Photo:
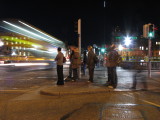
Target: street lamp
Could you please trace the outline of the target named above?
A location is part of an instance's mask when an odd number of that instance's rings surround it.
[[[105,52],[105,48],[101,48],[101,52],[104,53]]]
[[[125,37],[125,40],[124,41],[126,46],[129,46],[131,43],[131,37],[127,37],[129,36]]]

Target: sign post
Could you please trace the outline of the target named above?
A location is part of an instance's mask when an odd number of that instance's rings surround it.
[[[81,19],[78,19],[78,45],[80,58],[81,60]],[[79,68],[78,75],[79,73],[79,78],[81,78],[81,65]]]
[[[148,38],[148,78],[151,78],[151,39],[154,38],[155,34],[154,36],[154,24],[148,23],[150,24],[145,24],[143,27],[143,37]]]
[[[151,78],[151,39],[149,37],[148,42],[148,78]]]

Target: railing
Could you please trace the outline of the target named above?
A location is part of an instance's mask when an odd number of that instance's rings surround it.
[[[137,65],[139,68],[139,66],[144,69],[148,69],[148,62],[132,62],[126,61],[124,62],[123,62],[119,65],[122,67],[126,69],[137,69]],[[151,61],[151,69],[154,70],[160,70],[160,62],[158,61]]]

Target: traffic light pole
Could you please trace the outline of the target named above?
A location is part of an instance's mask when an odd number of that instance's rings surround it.
[[[148,78],[151,78],[151,38],[149,38],[148,41]]]

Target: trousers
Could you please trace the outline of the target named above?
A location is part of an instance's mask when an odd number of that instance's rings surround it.
[[[57,85],[64,85],[64,81],[63,70],[63,65],[57,65],[57,74],[58,78]]]

